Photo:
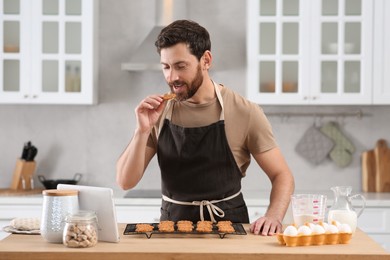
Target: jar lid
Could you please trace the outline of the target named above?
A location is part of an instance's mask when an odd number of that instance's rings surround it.
[[[71,214],[70,214],[66,216],[66,221],[69,222],[85,221],[89,221],[94,220],[92,221],[97,221],[97,216],[95,211],[87,210],[81,210],[75,213]]]
[[[43,190],[42,193],[45,196],[73,196],[78,195],[78,190],[63,190],[52,189],[48,190]]]

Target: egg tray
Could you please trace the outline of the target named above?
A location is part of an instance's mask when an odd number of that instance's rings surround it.
[[[316,246],[329,245],[344,244],[348,244],[350,241],[353,235],[344,233],[342,236],[339,234],[329,234],[332,236],[329,238],[327,238],[328,234],[324,234],[324,237],[321,239],[313,240],[314,236],[320,236],[322,235],[302,236],[298,236],[296,241],[293,245],[289,245],[282,234],[277,234],[277,238],[279,245],[286,246]]]
[[[141,223],[144,224],[148,224],[153,226],[153,231],[149,232],[136,232],[136,225],[139,223],[129,223],[131,224],[127,224],[125,229],[123,233],[125,235],[134,235],[145,234],[148,239],[150,239],[153,234],[171,234],[192,235],[202,235],[213,234],[218,235],[222,239],[227,235],[247,235],[247,233],[244,228],[242,224],[238,223],[232,223],[232,225],[235,231],[230,233],[222,233],[218,231],[218,227],[214,224],[211,232],[200,232],[196,231],[197,224],[193,224],[193,231],[189,232],[181,232],[177,230],[177,226],[175,223],[174,227],[174,231],[172,232],[160,232],[158,228],[159,223]]]

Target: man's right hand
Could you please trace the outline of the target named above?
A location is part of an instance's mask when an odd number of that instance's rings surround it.
[[[135,108],[135,112],[137,120],[139,130],[142,132],[150,132],[153,127],[156,123],[161,114],[165,107],[166,101],[165,103],[161,95],[152,95],[147,97],[139,103],[139,105]]]

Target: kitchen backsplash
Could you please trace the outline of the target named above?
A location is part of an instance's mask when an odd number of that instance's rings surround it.
[[[0,112],[0,188],[6,188],[10,186],[16,161],[26,140],[31,140],[39,150],[37,157],[37,174],[44,175],[46,179],[72,178],[76,172],[84,174],[79,184],[113,187],[117,194],[124,194],[115,183],[115,163],[120,154],[128,143],[133,133],[135,124],[134,108],[140,100],[150,93],[163,93],[168,89],[160,72],[133,72],[121,71],[120,64],[127,61],[140,42],[154,25],[154,15],[149,16],[139,10],[153,10],[154,0],[142,1],[117,0],[117,1],[100,1],[99,32],[99,96],[98,105],[90,106],[34,105],[0,105]],[[374,147],[377,140],[384,137],[390,145],[390,106],[365,106],[361,107],[349,106],[263,106],[265,113],[292,112],[319,112],[339,113],[361,109],[366,116],[362,118],[336,116],[320,118],[293,116],[289,117],[277,116],[269,116],[277,140],[296,179],[296,189],[301,190],[327,190],[334,185],[352,185],[355,192],[361,190],[361,153]],[[227,0],[199,1],[188,1],[188,18],[199,22],[210,30],[212,41],[215,64],[212,70],[212,76],[215,81],[223,84],[245,96],[246,74],[245,44],[246,18],[245,1]],[[308,128],[314,124],[322,125],[332,121],[337,122],[342,132],[354,146],[355,150],[347,167],[340,167],[327,157],[319,165],[314,165],[296,152],[296,146]],[[270,182],[253,160],[243,181],[243,190],[269,190]],[[160,185],[159,169],[155,158],[151,163],[137,189],[158,189]],[[36,186],[40,185],[36,178]]]

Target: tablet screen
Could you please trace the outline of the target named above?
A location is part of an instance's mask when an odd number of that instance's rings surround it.
[[[114,202],[113,199],[113,191],[111,188],[101,187],[86,186],[78,185],[62,184],[58,184],[57,189],[60,190],[78,190],[79,192],[78,198],[79,202],[79,206],[80,210],[90,210],[95,211],[97,216],[98,222],[98,241],[115,242],[119,242],[119,233]]]

